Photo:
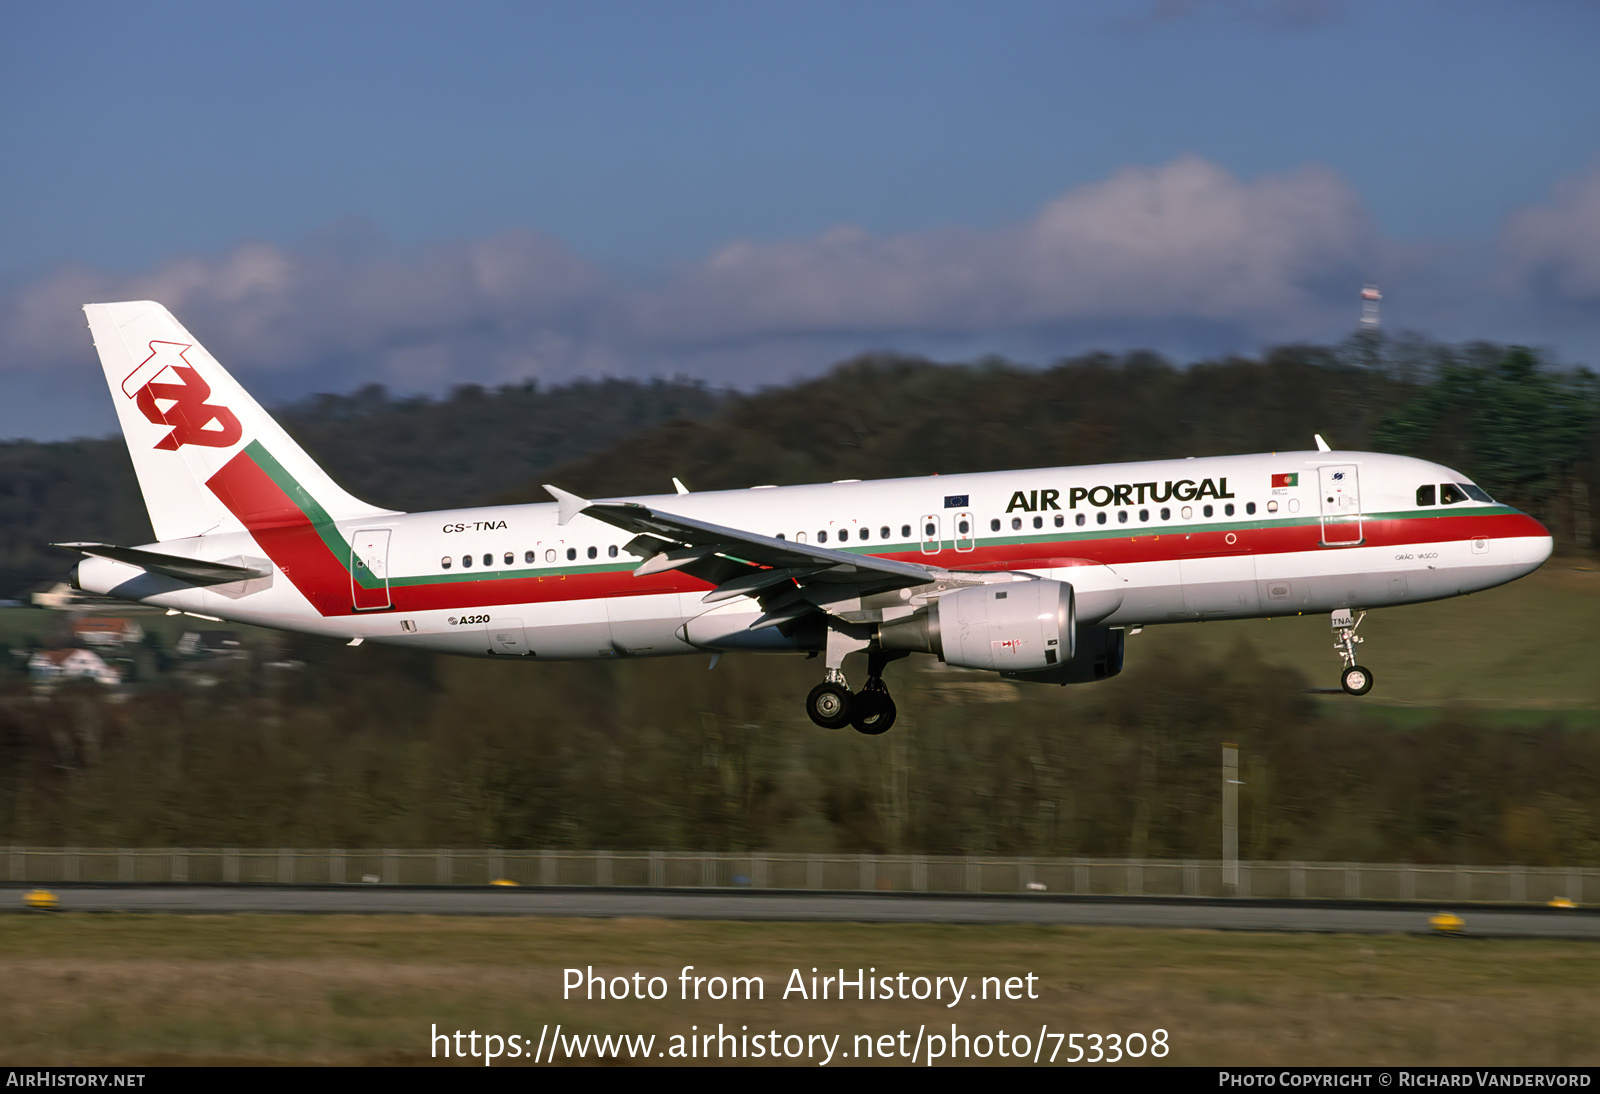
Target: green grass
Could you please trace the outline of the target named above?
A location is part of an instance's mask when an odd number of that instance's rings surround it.
[[[1357,649],[1360,661],[1374,672],[1377,686],[1367,697],[1328,696],[1330,702],[1380,706],[1388,705],[1437,707],[1454,703],[1489,711],[1600,711],[1600,571],[1589,562],[1556,559],[1526,578],[1479,594],[1371,612],[1358,632],[1367,641]],[[1337,688],[1339,664],[1327,615],[1304,617],[1151,627],[1127,643],[1128,661],[1156,651],[1205,653],[1220,658],[1242,641],[1251,645],[1265,662],[1297,668],[1314,687]]]
[[[1164,1062],[1181,1065],[1593,1065],[1600,1062],[1600,995],[1593,991],[1597,952],[1593,944],[1557,941],[1263,934],[1021,926],[770,924],[620,920],[327,916],[180,917],[70,914],[0,917],[0,1065],[246,1063],[428,1064],[432,1028],[537,1036],[541,1025],[561,1023],[566,1032],[688,1034],[692,1026],[844,1036],[947,1030],[952,1022],[967,1034],[1039,1030],[1109,1034],[1166,1029],[1172,1051]],[[841,969],[973,978],[1036,975],[1036,999],[964,1000],[952,1009],[932,1001],[784,1000],[781,995],[792,971],[834,973]],[[590,967],[603,976],[660,975],[672,988],[666,1001],[563,999],[563,970]],[[679,971],[688,964],[704,976],[762,976],[765,999],[738,1003],[679,999]]]

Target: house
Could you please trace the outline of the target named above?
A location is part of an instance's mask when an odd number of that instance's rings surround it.
[[[107,686],[115,686],[121,682],[121,674],[94,651],[81,649],[51,649],[37,651],[28,662],[30,676],[36,684],[53,684],[67,679],[88,678]]]
[[[85,645],[104,648],[139,643],[145,634],[139,625],[126,618],[101,616],[85,616],[74,621],[72,628],[72,637],[74,641]]]

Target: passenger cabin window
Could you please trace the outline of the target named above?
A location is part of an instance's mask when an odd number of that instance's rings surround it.
[[[594,559],[597,557],[597,548],[591,545],[587,550],[587,558]]]
[[[958,533],[964,536],[969,534],[970,528],[970,523],[966,520],[962,520],[958,522]]]
[[[470,568],[472,564],[472,558],[469,554],[462,557],[462,564],[463,568]]]
[[[1043,518],[1040,516],[1034,516],[1032,523],[1034,528],[1039,529],[1043,527]]]
[[[1146,523],[1149,519],[1149,510],[1145,509],[1141,509],[1139,512],[1139,520]]]
[[[1086,515],[1082,513],[1078,513],[1075,517],[1075,522],[1077,526],[1081,527],[1086,524]]]
[[[849,541],[849,529],[840,529],[838,534],[841,542]]]
[[[909,539],[911,535],[911,526],[908,524],[901,526],[901,538],[905,539]]]
[[[1165,507],[1160,510],[1160,517],[1162,521],[1170,520],[1170,516],[1171,512],[1170,508]]]
[[[891,538],[891,529],[887,526],[882,526],[880,529],[880,538],[884,540]]]
[[[1235,507],[1233,503],[1227,503],[1224,510],[1226,516],[1233,516],[1235,513]]]
[[[1125,524],[1128,520],[1128,515],[1127,511],[1118,510],[1118,522]]]
[[[1022,519],[1019,517],[1012,519],[1011,526],[1013,530],[1021,530],[1022,526]]]
[[[524,560],[525,564],[533,564],[536,560],[536,553],[532,550],[528,550],[524,552]]]
[[[548,563],[552,563],[556,561],[557,553],[555,549],[547,549],[545,553],[545,561]]]
[[[618,548],[615,544],[608,547],[608,557],[615,558],[618,556]]]
[[[485,553],[482,558],[483,564],[486,567],[492,566],[493,555],[489,553]]]
[[[1214,507],[1209,504],[1203,507],[1203,515],[1208,518],[1213,516],[1214,512]]]
[[[1103,511],[1101,511],[1096,514],[1096,520],[1097,524],[1103,525],[1107,523],[1107,514]]]
[[[1435,498],[1436,486],[1433,484],[1426,484],[1417,488],[1416,495],[1416,504],[1419,506],[1431,506],[1435,504]]]
[[[504,565],[509,566],[514,565],[514,552],[507,551],[504,555]]]
[[[1254,515],[1256,512],[1256,504],[1254,501],[1246,503],[1246,515]]]
[[[1059,528],[1064,526],[1065,522],[1065,518],[1063,514],[1057,513],[1054,518],[1054,525]]]
[[[451,568],[452,564],[452,559],[450,556],[446,556],[441,559],[441,568],[447,570]]]
[[[567,560],[571,561],[576,560],[577,552],[575,548],[568,548],[566,552]]]
[[[999,532],[1001,528],[1001,521],[998,519],[993,519],[990,523],[991,532]]]
[[[826,543],[828,539],[828,533],[824,530],[820,530],[817,534],[817,543]]]

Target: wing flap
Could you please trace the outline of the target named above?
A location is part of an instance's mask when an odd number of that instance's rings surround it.
[[[717,586],[703,601],[712,603],[748,595],[761,602],[765,614],[754,627],[777,626],[816,611],[833,612],[829,604],[889,590],[927,585],[946,571],[924,565],[789,541],[694,519],[636,503],[588,501],[554,486],[545,487],[560,504],[560,519],[563,524],[580,514],[635,534],[627,549],[645,559],[635,572],[641,574],[676,568]]]

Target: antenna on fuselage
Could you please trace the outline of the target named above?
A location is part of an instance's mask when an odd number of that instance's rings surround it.
[[[1331,451],[1331,449],[1320,433],[1314,435],[1315,443],[1318,451],[1325,452]]]

